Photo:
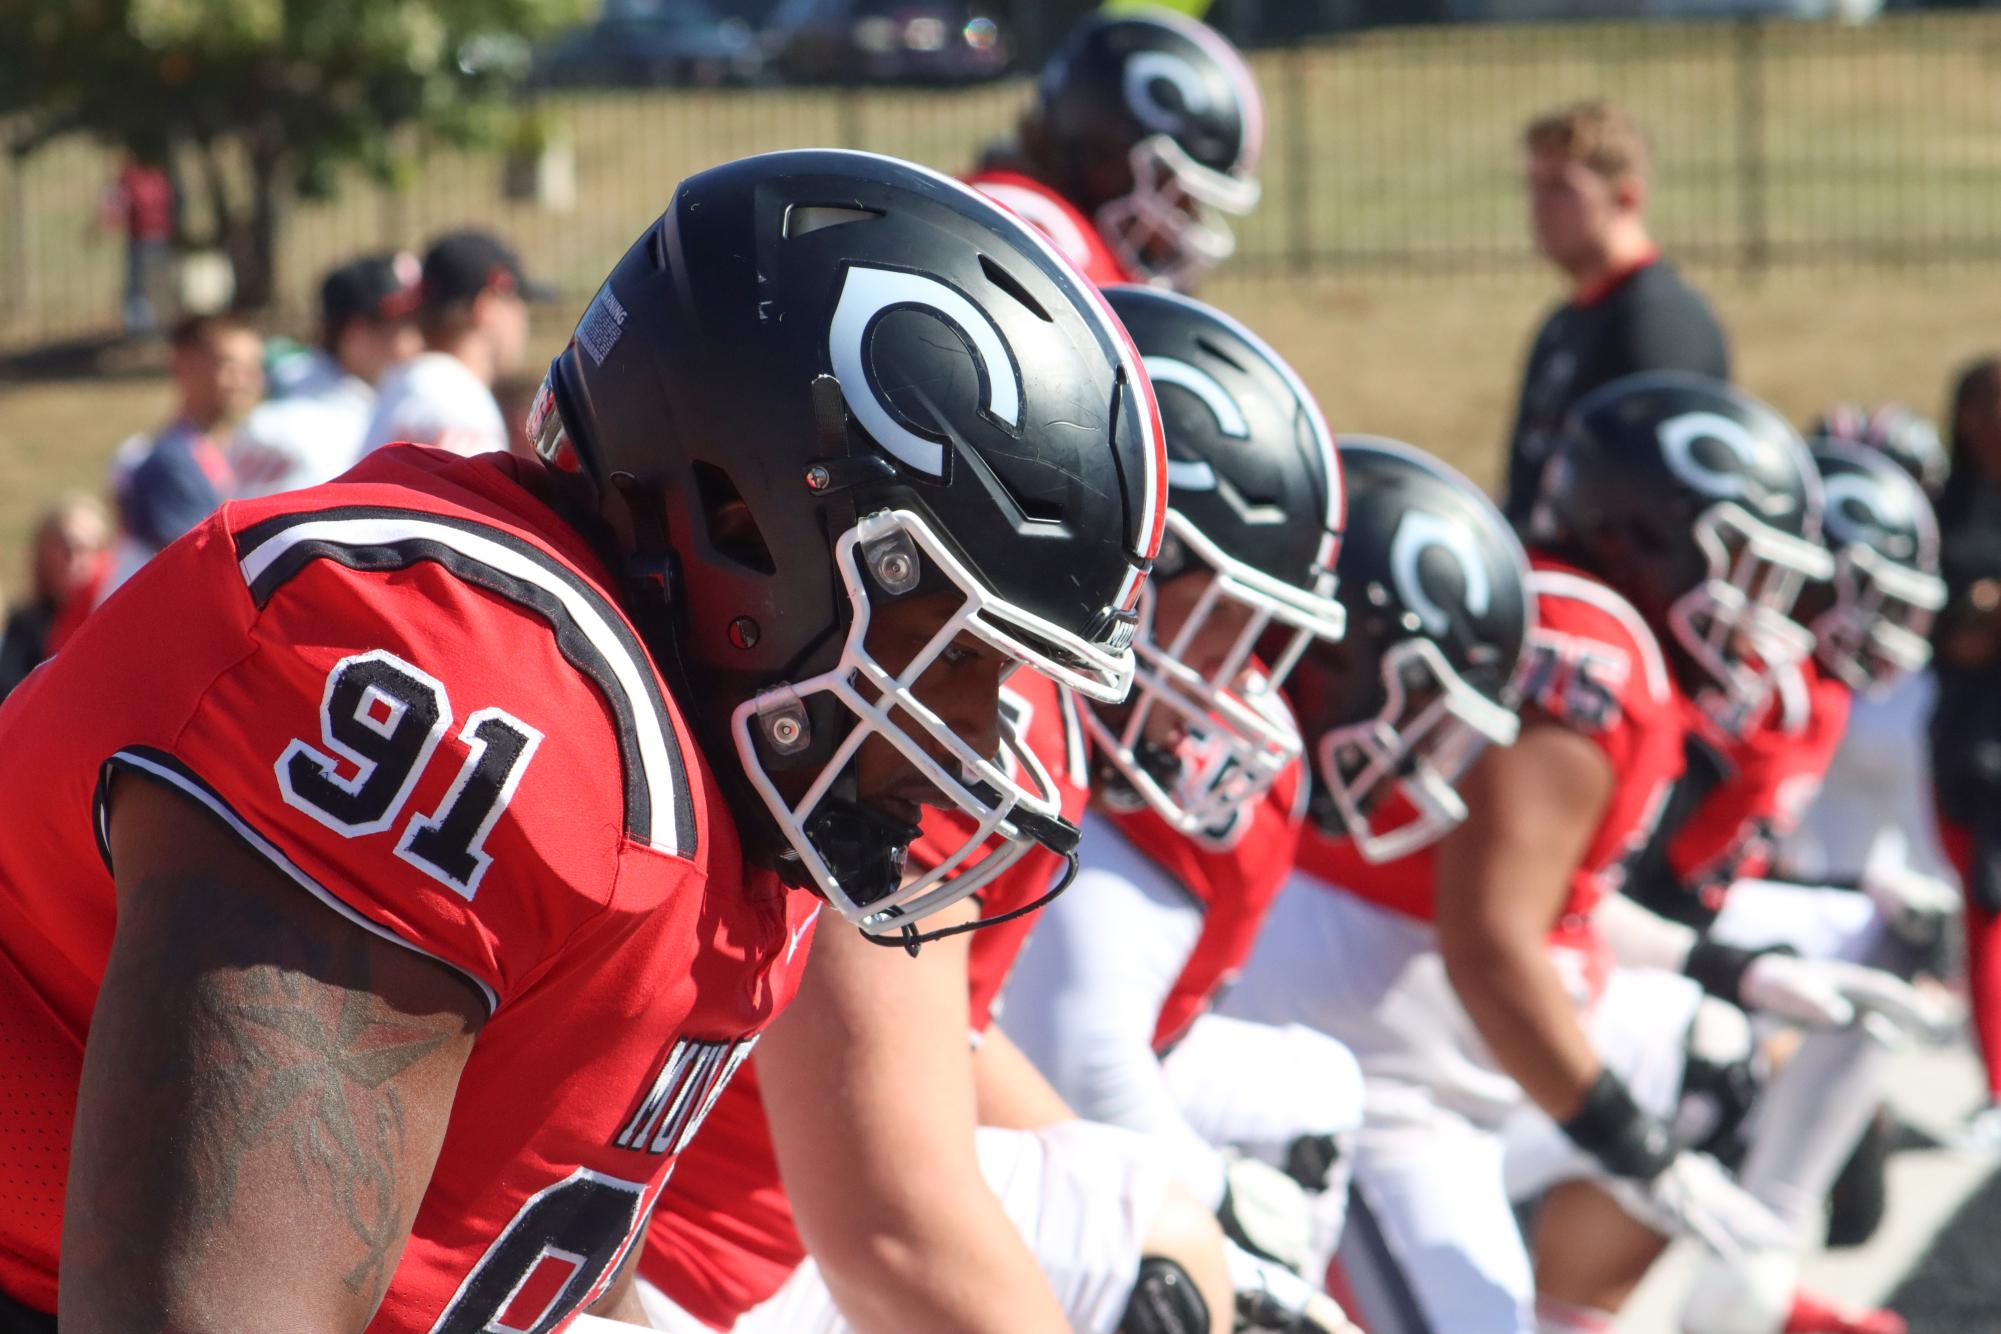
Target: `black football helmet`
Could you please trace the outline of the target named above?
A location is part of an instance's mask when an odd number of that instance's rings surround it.
[[[1249,70],[1231,44],[1204,24],[1167,10],[1090,16],[1077,26],[1044,68],[1024,133],[1024,144],[1037,175],[1094,220],[1109,247],[1130,272],[1184,290],[1234,251],[1234,237],[1224,215],[1248,215],[1260,197],[1255,172],[1263,141],[1263,105]]]
[[[1780,676],[1813,651],[1813,636],[1788,617],[1804,584],[1833,574],[1833,561],[1820,542],[1822,501],[1819,477],[1797,432],[1771,407],[1720,381],[1681,372],[1650,372],[1621,378],[1592,392],[1572,408],[1546,468],[1532,525],[1533,540],[1607,582],[1647,618],[1699,708],[1727,734],[1739,734],[1761,715]]]
[[[1880,690],[1930,662],[1930,627],[1947,594],[1939,573],[1939,535],[1932,507],[1917,483],[1881,450],[1844,440],[1820,439],[1808,443],[1824,493],[1823,537],[1835,563],[1831,581],[1809,585],[1801,594],[1793,615],[1814,632],[1817,658],[1826,669],[1859,691]]]
[[[1508,522],[1479,489],[1445,465],[1407,445],[1378,437],[1343,435],[1338,452],[1350,501],[1337,572],[1347,629],[1341,644],[1313,646],[1295,674],[1292,695],[1313,754],[1316,781],[1312,809],[1324,829],[1351,838],[1358,852],[1373,863],[1398,859],[1433,842],[1464,818],[1466,809],[1453,784],[1484,745],[1511,745],[1520,729],[1513,681],[1534,621],[1527,560]]]
[[[1942,491],[1951,464],[1935,423],[1902,404],[1890,402],[1869,411],[1851,403],[1836,404],[1815,421],[1806,432],[1808,437],[1842,440],[1871,447],[1888,456],[1919,485],[1927,497],[1936,500]]]
[[[1341,476],[1331,437],[1313,398],[1287,364],[1258,337],[1219,310],[1159,289],[1115,285],[1104,294],[1138,347],[1159,404],[1167,453],[1169,508],[1161,551],[1140,606],[1137,679],[1130,706],[1091,707],[1085,719],[1099,760],[1176,829],[1196,835],[1229,826],[1236,812],[1258,798],[1301,753],[1302,740],[1278,691],[1309,644],[1340,638],[1343,611],[1332,595],[1343,508]],[[1213,576],[1170,633],[1158,633],[1162,590],[1184,575]],[[1160,741],[1162,713],[1171,716],[1172,742]]]
[[[1165,462],[1150,388],[1129,341],[1102,302],[1032,229],[972,190],[923,168],[867,153],[798,150],[747,158],[692,176],[609,275],[551,368],[531,426],[545,461],[587,475],[622,565],[631,609],[729,798],[748,851],[795,883],[814,886],[869,935],[908,934],[909,924],[973,891],[1035,839],[1067,852],[1076,832],[1055,819],[1053,795],[1010,780],[1005,757],[978,753],[919,700],[912,685],[965,634],[1093,699],[1119,700],[1130,686],[1139,592],[1165,526]],[[924,801],[967,816],[973,833],[933,869],[904,878],[903,854],[917,829],[858,800],[852,758],[870,735],[887,740],[931,787]],[[911,662],[892,672],[865,643],[872,610],[904,596],[942,594],[957,608]]]

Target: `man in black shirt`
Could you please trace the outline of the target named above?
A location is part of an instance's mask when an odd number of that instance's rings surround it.
[[[1645,225],[1648,156],[1643,132],[1626,113],[1602,101],[1586,101],[1532,121],[1525,134],[1530,220],[1537,249],[1570,279],[1572,294],[1543,324],[1530,350],[1510,446],[1503,511],[1517,528],[1526,531],[1543,464],[1565,414],[1579,398],[1604,383],[1641,370],[1679,369],[1728,380],[1729,366],[1725,337],[1708,305],[1656,248]]]

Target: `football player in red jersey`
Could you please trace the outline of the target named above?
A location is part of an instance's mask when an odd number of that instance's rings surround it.
[[[1002,1025],[1082,1116],[1147,1132],[1171,1150],[1178,1180],[1219,1212],[1234,1243],[1240,1291],[1268,1282],[1298,1309],[1314,1291],[1295,1277],[1256,1263],[1256,1254],[1297,1264],[1309,1246],[1308,1204],[1298,1186],[1257,1156],[1228,1157],[1214,1145],[1226,1143],[1282,1160],[1295,1139],[1341,1129],[1343,1108],[1359,1104],[1359,1080],[1347,1054],[1317,1035],[1195,1022],[1216,989],[1241,960],[1287,867],[1301,812],[1300,736],[1278,692],[1307,648],[1339,639],[1342,612],[1332,593],[1343,506],[1339,464],[1317,406],[1287,366],[1249,332],[1219,316],[1192,324],[1185,297],[1129,286],[1107,294],[1140,347],[1163,410],[1172,487],[1169,528],[1136,648],[1143,664],[1130,708],[1093,707],[1086,712],[1100,779],[1076,888],[1044,911],[1003,996]],[[1234,1072],[1259,1063],[1273,1078],[1228,1097],[1214,1062]]]
[[[800,1003],[772,1029],[754,1065],[756,1085],[740,1080],[676,1176],[641,1269],[661,1291],[655,1322],[671,1329],[1146,1329],[1151,1305],[1181,1310],[1192,1274],[1202,1301],[1182,1311],[1194,1330],[1227,1327],[1230,1289],[1208,1207],[1174,1190],[1151,1142],[1125,1131],[1082,1124],[992,1024],[993,1002],[1030,922],[1028,915],[928,947],[916,958],[823,939],[802,983]],[[1160,391],[1175,505],[1168,518],[1171,597],[1210,599],[1197,618],[1249,643],[1272,622],[1306,637],[1339,631],[1313,581],[1330,556],[1340,485],[1309,399],[1263,345],[1217,311],[1166,293],[1119,287],[1106,293]],[[1242,725],[1205,724],[1203,739],[1236,755],[1242,777],[1210,777],[1191,798],[1209,820],[1244,786],[1269,781],[1279,736],[1226,687],[1238,668],[1195,680],[1143,632],[1147,690],[1167,693],[1204,723],[1212,710]],[[1061,792],[1064,816],[1075,819],[1088,796],[1083,735],[1073,701],[1031,677],[1018,698],[1031,763]],[[1032,909],[1073,866],[1031,854],[980,894],[980,917]],[[1250,533],[1224,516],[1205,527],[1218,477],[1260,506]],[[966,1004],[975,1045],[951,1010]]]
[[[1906,983],[1954,901],[1949,889],[1878,855],[1851,890],[1767,880],[1776,844],[1796,825],[1840,739],[1853,692],[1889,689],[1929,658],[1928,621],[1944,597],[1938,581],[1936,530],[1927,501],[1911,477],[1879,453],[1842,442],[1818,441],[1811,450],[1826,497],[1824,533],[1835,564],[1834,578],[1803,591],[1794,616],[1813,632],[1814,656],[1795,666],[1752,729],[1734,738],[1699,729],[1690,736],[1689,765],[1647,854],[1635,860],[1625,890],[1637,900],[1697,930],[1644,919],[1636,906],[1608,902],[1604,925],[1626,942],[1622,953],[1686,972],[1732,1004],[1814,1030],[1761,1097],[1742,1167],[1741,1181],[1804,1242],[1830,1187],[1878,1104],[1887,1053],[1883,1036],[1940,1033],[1949,1018]],[[1849,1312],[1797,1290],[1798,1255],[1789,1248],[1744,1264],[1712,1256],[1694,1285],[1682,1323],[1695,1334],[1890,1334],[1903,1324],[1888,1312]],[[1579,1239],[1551,1249],[1550,1281],[1596,1294],[1588,1305],[1614,1309],[1663,1243],[1636,1236],[1615,1242],[1619,1224],[1569,1192],[1548,1217],[1551,1234]],[[1608,1021],[1631,1036],[1647,1027],[1646,1015]]]
[[[1044,230],[1059,249],[1094,283],[1149,282],[1187,291],[1235,250],[1227,216],[1249,214],[1260,196],[1255,174],[1263,143],[1263,105],[1251,73],[1233,47],[1211,28],[1169,10],[1094,15],[1081,22],[1046,64],[1015,143],[991,153],[969,181]]]
[[[0,849],[0,1041],[25,1057],[0,1068],[0,1308],[9,1327],[71,1329],[558,1330],[583,1308],[636,1315],[622,1263],[673,1162],[756,1036],[792,995],[818,901],[876,936],[914,932],[1038,840],[1068,841],[1049,796],[1011,778],[998,759],[998,681],[1024,663],[1084,694],[1118,698],[1129,680],[1136,600],[1164,524],[1165,477],[1151,392],[1123,333],[1069,266],[1009,213],[934,173],[868,154],[801,151],[742,160],[690,178],[610,274],[551,370],[533,422],[544,463],[391,447],[329,486],[228,507],[151,563],[0,710],[0,795],[12,813]],[[960,811],[971,831],[925,875],[901,873],[920,803]]]
[[[1592,916],[1648,834],[1681,763],[1685,690],[1730,713],[1714,692],[1758,691],[1800,581],[1827,563],[1816,544],[1818,497],[1804,449],[1777,415],[1721,386],[1667,376],[1632,378],[1580,404],[1544,484],[1543,547],[1533,554],[1534,623],[1520,677],[1520,738],[1479,753],[1446,801],[1438,781],[1402,785],[1386,814],[1355,776],[1401,774],[1409,724],[1385,723],[1386,739],[1337,729],[1323,737],[1320,768],[1338,820],[1303,843],[1300,881],[1287,889],[1228,1009],[1256,1018],[1313,1023],[1349,1043],[1371,1079],[1369,1115],[1355,1152],[1355,1206],[1343,1259],[1370,1328],[1502,1332],[1580,1328],[1577,1311],[1535,1305],[1536,1285],[1504,1191],[1504,1127],[1524,1104],[1533,1105],[1610,1180],[1618,1204],[1662,1230],[1693,1234],[1726,1251],[1766,1245],[1778,1225],[1707,1157],[1678,1149],[1666,1126],[1682,1072],[1679,1045],[1602,1060],[1590,1035],[1613,960]],[[1701,995],[1689,980],[1654,973],[1653,1002],[1693,1021]],[[1412,838],[1382,837],[1428,807]],[[1436,689],[1416,696],[1435,712]]]

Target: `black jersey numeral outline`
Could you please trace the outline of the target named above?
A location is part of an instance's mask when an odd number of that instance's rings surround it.
[[[580,1167],[575,1173],[530,1197],[488,1248],[432,1328],[432,1334],[489,1334],[520,1295],[523,1288],[545,1260],[571,1265],[569,1276],[541,1311],[516,1313],[534,1317],[519,1334],[544,1334],[601,1293],[607,1277],[627,1251],[645,1215],[646,1186]]]
[[[467,759],[434,813],[413,817],[397,845],[395,855],[440,880],[470,900],[493,859],[484,849],[484,842],[512,798],[544,734],[537,729],[495,706],[473,712],[458,736],[468,747]]]
[[[386,649],[344,657],[329,672],[320,707],[322,750],[302,739],[291,740],[273,766],[284,801],[345,838],[381,833],[395,824],[453,719],[444,685]],[[544,734],[497,706],[475,710],[459,734],[469,751],[456,777],[434,812],[412,815],[395,847],[395,855],[470,901],[493,860],[483,845],[514,795]]]

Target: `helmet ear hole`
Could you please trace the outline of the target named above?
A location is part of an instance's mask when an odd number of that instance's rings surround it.
[[[776,574],[775,561],[753,513],[729,475],[718,466],[697,460],[691,465],[709,543],[715,551],[740,565],[765,575]]]

